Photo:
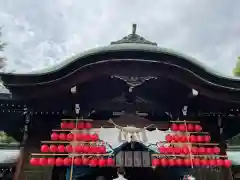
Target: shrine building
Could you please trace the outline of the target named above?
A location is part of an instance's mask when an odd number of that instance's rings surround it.
[[[152,179],[162,179],[177,180],[181,179],[212,180],[233,180],[240,171],[238,167],[240,163],[239,135],[240,129],[240,80],[222,75],[207,67],[195,59],[174,51],[159,47],[157,43],[146,39],[136,33],[136,23],[130,34],[106,46],[89,50],[67,59],[54,67],[24,74],[8,73],[1,73],[0,75],[4,92],[0,93],[0,110],[1,118],[0,129],[19,142],[18,147],[18,156],[8,167],[13,167],[13,180],[56,180],[113,179],[123,175],[127,180]]]

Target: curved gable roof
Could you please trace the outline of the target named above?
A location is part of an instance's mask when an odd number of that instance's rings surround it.
[[[67,79],[71,75],[78,72],[87,67],[98,64],[119,62],[120,60],[125,63],[129,61],[138,62],[142,64],[147,63],[149,64],[156,63],[156,65],[162,65],[179,69],[183,72],[186,72],[184,78],[193,77],[200,82],[196,84],[205,84],[215,88],[220,88],[226,93],[232,93],[240,95],[240,79],[225,76],[204,65],[195,59],[168,49],[158,47],[156,43],[152,42],[137,34],[136,33],[136,28],[133,24],[133,32],[120,40],[113,42],[108,46],[92,49],[79,54],[70,58],[55,66],[46,69],[25,74],[20,74],[4,73],[0,74],[4,85],[12,90],[15,87],[28,87],[49,85],[54,82],[58,82],[62,79]]]
[[[156,53],[168,54],[169,55],[178,57],[195,65],[200,67],[204,71],[208,72],[208,73],[219,77],[224,79],[235,80],[240,82],[240,79],[238,78],[227,76],[207,66],[203,63],[196,59],[186,55],[179,52],[177,52],[171,49],[145,44],[131,43],[122,43],[120,44],[111,44],[110,46],[106,46],[95,48],[82,52],[71,57],[66,59],[60,63],[56,65],[40,70],[29,72],[26,74],[31,75],[42,75],[56,72],[57,71],[62,69],[70,64],[76,62],[74,61],[78,61],[87,56],[104,52],[115,51],[133,50],[138,51],[150,51]],[[25,75],[23,74],[17,74],[20,75]]]
[[[169,63],[189,70],[198,75],[202,78],[217,85],[227,87],[231,89],[240,89],[240,79],[229,77],[219,73],[201,63],[195,59],[168,49],[150,45],[146,44],[128,43],[124,43],[122,44],[116,44],[108,46],[92,49],[79,54],[68,59],[57,65],[40,71],[36,71],[25,74],[21,74],[5,73],[0,74],[4,83],[7,87],[9,83],[10,84],[23,84],[35,84],[49,83],[47,82],[63,78],[68,75],[82,67],[95,63],[97,63],[105,60],[109,61],[119,59],[136,60],[138,59],[142,61],[157,62]],[[125,54],[129,52],[129,55]],[[155,58],[151,57],[155,56]],[[67,70],[69,67],[69,71]],[[34,83],[34,79],[36,80]]]

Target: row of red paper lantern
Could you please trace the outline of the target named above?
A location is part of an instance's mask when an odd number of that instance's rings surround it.
[[[165,138],[167,142],[171,143],[172,142],[179,142],[186,143],[184,142],[199,143],[207,143],[211,141],[211,137],[208,135],[202,135],[204,136],[198,135],[192,135],[188,136],[180,135],[175,135],[167,134]]]
[[[61,126],[61,129],[91,129],[93,127],[92,123],[88,122],[76,122],[78,123],[72,122],[62,122],[60,126]]]
[[[87,165],[95,167],[97,166],[101,167],[108,166],[114,166],[115,162],[114,162],[113,158],[99,158],[101,159],[93,158],[78,158],[80,157],[74,158],[62,158],[58,157],[60,158],[31,158],[30,160],[30,164],[34,166],[69,166],[73,164],[73,165],[80,166]]]
[[[220,148],[218,147],[191,147],[191,148],[187,146],[181,147],[166,147],[163,146],[159,147],[159,152],[163,154],[190,154],[190,152],[193,154],[208,154],[206,155],[219,154],[220,152]]]
[[[185,131],[192,132],[201,132],[202,130],[202,129],[201,125],[197,124],[177,124],[173,123],[170,128],[171,128],[172,131],[176,131],[187,132]]]
[[[192,159],[179,159],[181,158],[173,159],[169,159],[163,158],[161,159],[156,158],[152,159],[152,166],[156,167],[157,166],[181,166],[179,167],[186,166],[186,167],[193,166],[205,166],[203,167],[210,166],[219,166],[230,167],[232,164],[230,160],[226,159],[199,159],[195,158],[191,160]]]
[[[51,145],[49,146],[45,144],[41,146],[41,152],[46,153],[50,152],[55,153],[57,152],[62,153],[66,152],[69,153],[73,153],[73,152],[77,153],[94,154],[102,154],[106,153],[106,147],[101,145],[102,146],[97,146],[79,145],[74,146],[70,145],[65,145],[67,146],[61,145]]]
[[[54,132],[54,133],[51,134],[51,140],[54,141],[75,141],[73,140],[80,141],[90,141],[95,142],[99,140],[99,136],[96,133],[92,134],[76,133],[72,134],[74,133],[65,134],[67,133],[59,133],[59,134]]]

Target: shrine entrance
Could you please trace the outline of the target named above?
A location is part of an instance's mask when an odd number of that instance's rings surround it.
[[[117,150],[115,158],[117,174],[118,173],[122,175],[128,180],[143,180],[147,179],[154,180],[164,179],[173,180],[178,180],[181,176],[180,172],[184,172],[183,171],[179,171],[179,168],[173,168],[161,167],[153,168],[151,162],[151,154],[154,152],[146,146],[140,143],[136,142],[129,142],[131,143],[126,143],[121,146]],[[187,171],[187,168],[183,170]]]

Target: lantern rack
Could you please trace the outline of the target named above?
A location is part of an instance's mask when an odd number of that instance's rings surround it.
[[[31,156],[79,156],[77,157],[86,156],[97,156],[95,157],[102,156],[114,156],[114,154],[110,153],[112,154],[85,154],[69,153],[53,153],[55,154],[51,153],[31,153]]]
[[[209,134],[209,132],[180,132],[183,134]]]
[[[209,157],[216,157],[227,158],[227,156],[225,155],[211,155],[207,154],[195,155],[186,155],[172,154],[171,155],[169,154],[163,155],[165,154],[153,154],[150,156],[157,157],[191,157],[189,156],[196,157],[206,157],[204,158]]]
[[[222,155],[219,147],[219,143],[213,143],[209,141],[211,141],[211,137],[208,132],[203,132],[199,121],[192,121],[183,120],[179,121],[170,121],[171,125],[171,131],[165,137],[165,141],[158,141],[159,154],[151,154],[152,159],[152,163],[153,167],[162,166],[183,166],[192,167],[201,166],[205,167],[212,166],[223,166],[227,168],[231,166],[231,162],[226,155]],[[203,146],[211,146],[205,148]],[[199,134],[197,135],[190,135],[192,134]],[[207,134],[206,136],[202,134]]]
[[[164,141],[159,142],[161,143],[165,143],[173,145],[179,145],[177,144],[186,145],[197,145],[206,146],[204,145],[209,146],[215,146],[220,144],[218,143],[198,143],[184,142],[171,142],[171,143]]]
[[[51,131],[56,132],[70,132],[68,131],[72,132],[76,132],[89,131],[85,129],[54,129]],[[100,131],[96,130],[89,130],[94,133],[98,133]]]
[[[51,140],[47,141],[41,141],[41,153],[30,153],[30,164],[34,166],[54,166],[52,165],[61,166],[66,166],[71,167],[70,180],[72,180],[73,168],[74,165],[78,166],[85,165],[92,167],[105,167],[103,166],[109,167],[114,166],[115,162],[113,156],[115,155],[112,153],[106,153],[106,143],[100,139],[98,135],[99,131],[94,130],[92,124],[93,119],[61,119],[60,129],[52,129]],[[83,146],[84,144],[83,151],[78,152],[77,148]],[[87,148],[93,148],[89,151],[85,149],[85,144]],[[52,147],[56,148],[56,150],[50,149]],[[49,146],[47,144],[53,144]],[[97,148],[96,151],[94,148]],[[80,137],[77,136],[80,135]]]
[[[100,141],[95,142],[91,142],[90,140],[90,142],[84,141],[79,141],[75,140],[77,141],[41,141],[41,143],[46,144],[67,144],[76,142],[80,144],[91,144],[104,143]]]
[[[180,121],[176,120],[178,121],[168,121],[171,123],[181,123],[179,124],[185,123],[198,124],[200,124],[200,121],[188,121],[186,120]]]

